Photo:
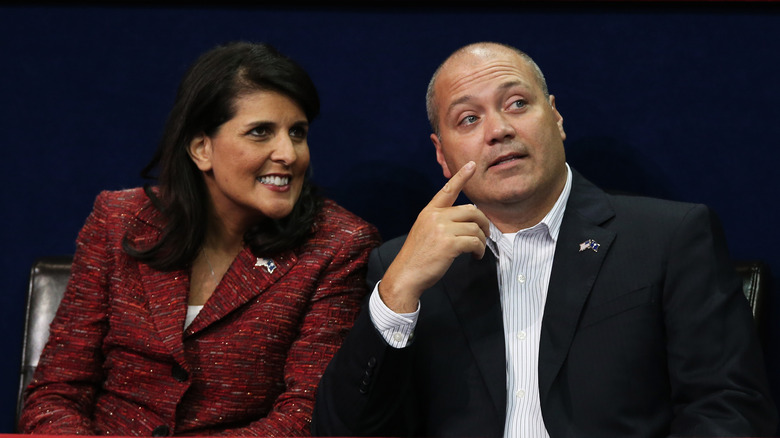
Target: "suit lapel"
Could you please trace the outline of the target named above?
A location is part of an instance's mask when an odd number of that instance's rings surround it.
[[[498,285],[495,258],[488,249],[481,260],[476,260],[469,254],[462,255],[455,260],[443,280],[444,290],[449,297],[459,322],[462,327],[476,362],[481,372],[496,409],[501,417],[506,413],[506,370],[503,322]]]
[[[276,255],[272,257],[257,258],[248,247],[240,252],[201,311],[186,330],[185,337],[198,332],[219,320],[259,295],[285,275],[297,261],[296,255],[291,251]]]
[[[572,187],[557,242],[543,318],[539,358],[539,374],[540,396],[543,407],[551,387],[567,356],[583,309],[603,262],[615,237],[614,233],[601,227],[604,222],[613,217],[614,213],[604,192],[594,186],[574,171],[574,177]],[[581,247],[581,243],[586,242],[591,239],[599,244],[598,248]]]

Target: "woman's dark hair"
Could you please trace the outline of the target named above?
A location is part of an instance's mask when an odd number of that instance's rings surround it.
[[[315,86],[306,72],[296,63],[269,45],[244,42],[234,42],[214,48],[200,56],[188,70],[181,83],[156,153],[141,173],[144,178],[157,180],[159,190],[155,191],[148,183],[144,189],[156,208],[164,215],[166,222],[160,238],[153,246],[146,248],[135,248],[126,235],[122,247],[131,256],[157,269],[168,270],[185,268],[193,261],[204,242],[208,219],[208,192],[201,172],[190,158],[188,151],[191,141],[199,134],[214,135],[220,126],[234,117],[236,99],[245,94],[261,90],[271,90],[285,95],[297,103],[310,122],[319,114],[319,98]],[[313,224],[322,203],[307,175],[300,196],[291,213],[285,218],[277,220],[268,219],[256,225],[245,233],[244,240],[256,254],[271,254],[298,246],[311,232]],[[152,175],[156,169],[159,176]]]

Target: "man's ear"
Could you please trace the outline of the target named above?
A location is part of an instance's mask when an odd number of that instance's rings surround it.
[[[557,109],[555,105],[555,99],[554,95],[549,95],[549,102],[552,108],[556,118],[556,121],[559,131],[562,141],[566,139],[566,135],[563,126],[563,118]]]
[[[211,170],[212,166],[211,160],[212,148],[212,143],[210,138],[204,134],[200,134],[193,138],[187,150],[190,157],[199,169],[205,172]]]
[[[444,177],[448,179],[452,177],[453,173],[449,169],[443,154],[442,149],[442,145],[440,140],[437,134],[433,133],[430,136],[436,150],[436,158],[442,169]]]

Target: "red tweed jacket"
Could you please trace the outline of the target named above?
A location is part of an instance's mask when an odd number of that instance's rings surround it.
[[[231,435],[308,436],[315,393],[321,374],[353,323],[366,291],[365,268],[370,250],[380,242],[376,228],[328,200],[316,222],[314,235],[300,248],[270,257],[277,266],[272,271],[261,264],[247,247],[239,254],[208,302],[186,330],[184,324],[189,286],[189,270],[160,272],[127,256],[120,245],[125,234],[141,248],[159,238],[161,218],[141,189],[101,193],[77,240],[72,275],[27,396],[19,427],[22,432],[41,434],[140,435]]]

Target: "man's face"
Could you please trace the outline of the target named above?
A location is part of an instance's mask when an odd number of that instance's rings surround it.
[[[439,136],[432,134],[431,138],[436,148],[437,160],[442,167],[445,177],[449,178],[469,161],[474,160],[477,166],[476,171],[464,188],[465,194],[490,217],[492,212],[519,208],[550,209],[563,188],[566,176],[563,142],[565,135],[562,125],[562,117],[554,106],[554,97],[547,99],[530,66],[517,54],[502,47],[489,46],[456,55],[441,69],[435,84],[435,101],[439,118]]]

